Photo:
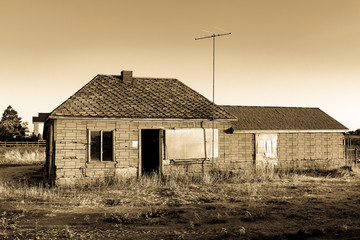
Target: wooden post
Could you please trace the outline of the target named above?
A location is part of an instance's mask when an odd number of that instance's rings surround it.
[[[351,142],[351,138],[349,138],[349,148],[351,152],[351,144],[352,146]],[[349,151],[349,165],[351,165],[351,154]]]

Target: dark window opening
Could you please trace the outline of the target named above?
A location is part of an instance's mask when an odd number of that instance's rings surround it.
[[[100,161],[100,155],[101,137],[101,132],[99,131],[91,131],[91,160],[96,161]]]
[[[113,159],[113,132],[104,131],[103,134],[103,161],[112,161]]]
[[[91,131],[90,134],[90,160],[93,161],[112,161],[113,159],[113,132],[111,131]]]

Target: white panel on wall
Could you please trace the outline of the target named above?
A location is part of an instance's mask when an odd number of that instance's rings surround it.
[[[212,158],[212,129],[193,128],[191,129],[171,129],[165,130],[165,143],[166,159],[187,159]],[[218,157],[218,129],[214,129],[214,157]],[[206,148],[206,154],[204,153]]]

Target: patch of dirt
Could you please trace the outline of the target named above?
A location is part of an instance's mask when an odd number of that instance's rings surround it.
[[[34,185],[42,184],[44,173],[44,166],[40,165],[19,165],[21,166],[15,165],[17,166],[9,165],[0,165],[0,180],[3,182],[23,182],[25,181],[30,184],[36,184]]]
[[[221,195],[211,201],[200,201],[177,205],[163,204],[148,206],[134,206],[131,201],[124,203],[120,201],[122,196],[115,193],[109,193],[104,197],[103,204],[93,205],[89,204],[81,205],[73,205],[71,199],[64,199],[60,202],[45,201],[38,199],[0,199],[0,239],[135,239],[250,239],[254,240],[261,239],[281,240],[294,239],[359,239],[360,233],[360,177],[354,173],[354,176],[310,178],[304,177],[295,181],[269,182],[272,186],[277,184],[277,191],[265,195],[239,196],[233,202],[233,196],[221,201]],[[30,167],[16,167],[0,168],[0,176],[4,179],[16,181],[32,174],[40,175],[41,169],[37,166]],[[164,199],[173,197],[175,193],[174,189],[159,188],[158,192]],[[192,187],[192,191],[200,191]],[[74,198],[78,197],[75,193]]]

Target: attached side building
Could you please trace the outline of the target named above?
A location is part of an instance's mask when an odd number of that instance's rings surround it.
[[[231,123],[231,130],[232,134],[230,143],[232,149],[229,157],[240,164],[242,168],[247,169],[254,166],[274,165],[279,167],[304,168],[318,166],[331,167],[345,164],[344,153],[344,134],[348,129],[337,121],[318,108],[276,107],[233,106],[221,106],[228,112],[237,117],[237,120]]]
[[[170,174],[174,172],[183,172],[200,173],[215,165],[221,168],[227,168],[226,151],[226,129],[230,129],[230,122],[237,118],[225,111],[222,107],[215,105],[215,119],[213,128],[212,114],[213,104],[209,100],[176,79],[152,78],[140,78],[132,76],[132,71],[122,71],[121,75],[98,75],[48,115],[44,131],[47,136],[47,153],[46,170],[48,179],[51,183],[90,177],[113,176],[139,176],[146,173],[157,172],[163,174]]]

